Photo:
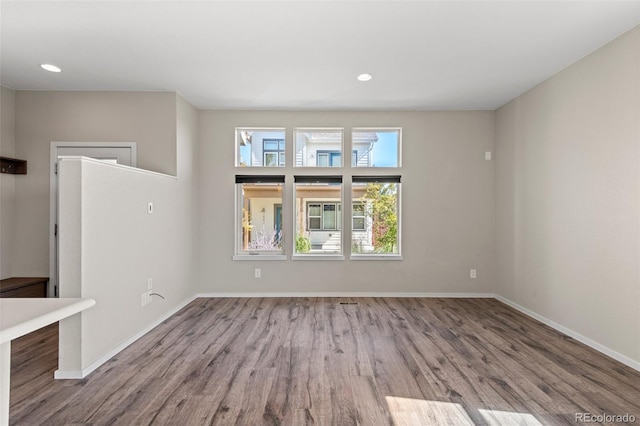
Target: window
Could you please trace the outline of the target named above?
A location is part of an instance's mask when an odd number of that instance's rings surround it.
[[[285,167],[285,129],[236,128],[236,166],[241,167]]]
[[[284,167],[285,163],[285,143],[284,139],[263,139],[263,155],[264,157],[263,166],[268,167]]]
[[[352,198],[354,202],[352,210],[353,225],[352,230],[352,254],[400,255],[400,217],[399,213],[400,187],[400,176],[353,176],[352,181]]]
[[[342,167],[343,138],[343,129],[297,129],[294,131],[295,151],[295,167]]]
[[[371,129],[359,128],[352,131],[352,149],[357,153],[353,156],[358,158],[355,163],[352,161],[352,167],[400,167],[401,129]]]
[[[366,226],[365,203],[361,202],[352,204],[352,230],[356,231],[365,230]]]
[[[283,203],[282,190],[285,176],[236,175],[237,203],[236,234],[236,255],[264,255],[283,255],[282,208]]]
[[[309,230],[325,230],[323,231],[337,230],[341,230],[341,203],[331,202],[309,202],[307,208],[307,222]]]
[[[294,217],[296,229],[295,248],[294,253],[302,255],[317,255],[342,254],[342,236],[341,232],[342,216],[341,204],[342,200],[342,176],[294,176],[295,186],[295,213]]]
[[[323,230],[322,223],[322,204],[312,203],[308,203],[307,212],[307,218],[308,230]]]
[[[246,169],[236,176],[236,192],[235,259],[286,259],[285,254],[292,250],[292,259],[344,259],[343,253],[351,247],[351,260],[369,260],[378,259],[401,260],[400,205],[401,128],[351,128],[351,146],[344,147],[344,128],[293,128],[293,142],[285,140],[286,128],[235,128],[236,146],[236,167],[257,168],[253,171]],[[294,182],[291,201],[283,202],[285,173],[293,173]],[[351,191],[343,193],[343,179],[345,174],[356,174],[359,170],[360,176],[352,176]]]
[[[342,154],[337,151],[316,151],[316,165],[319,167],[342,167]],[[357,163],[357,152],[355,149],[352,153],[352,167],[355,167]]]

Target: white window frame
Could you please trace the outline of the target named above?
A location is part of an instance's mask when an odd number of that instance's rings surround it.
[[[355,150],[353,134],[356,133],[365,133],[390,132],[394,131],[398,133],[397,154],[397,166],[357,166],[357,160],[355,164],[351,163],[353,168],[358,169],[358,173],[369,168],[375,170],[385,169],[394,170],[400,169],[402,166],[402,127],[355,127],[351,129],[351,137],[352,151]]]
[[[286,260],[285,248],[287,243],[288,237],[285,232],[281,237],[281,249],[276,251],[252,251],[243,249],[242,233],[243,205],[244,198],[242,193],[243,183],[238,182],[238,177],[245,177],[263,180],[267,183],[276,183],[280,185],[282,189],[281,194],[281,205],[285,206],[285,177],[280,175],[276,176],[248,175],[236,175],[235,192],[235,223],[234,228],[235,250],[233,260],[238,260],[242,261],[251,260]],[[281,181],[275,182],[276,178],[281,179]]]
[[[284,156],[286,159],[286,151],[291,144],[287,143],[287,135],[286,128],[282,127],[244,127],[240,126],[235,128],[234,141],[234,154],[235,158],[234,163],[236,168],[245,171],[243,173],[250,169],[256,170],[265,169],[272,169],[277,168],[282,169],[286,166],[286,162],[281,165],[278,157],[278,161],[277,166],[265,167],[264,146],[261,147],[263,153],[262,158],[262,164],[259,166],[254,166],[250,164],[246,166],[241,166],[240,163],[241,158],[240,155],[240,144],[239,140],[241,131],[246,131],[255,133],[258,132],[281,132],[284,136],[281,138],[274,137],[274,139],[283,139],[285,147]],[[251,155],[249,161],[251,164]],[[252,145],[255,142],[251,141]]]
[[[306,215],[307,227],[309,231],[341,231],[341,202],[337,201],[308,201],[306,204]],[[336,228],[325,228],[324,207],[326,205],[335,205],[335,218]],[[320,211],[320,216],[315,216],[310,215],[310,205],[319,205],[321,210]],[[312,229],[310,226],[310,219],[315,218],[320,219],[320,228],[316,228]]]
[[[370,179],[365,182],[381,182],[385,179],[397,179],[397,204],[397,237],[398,253],[350,253],[349,260],[359,261],[362,260],[403,260],[402,249],[402,192],[401,175],[396,173],[395,175],[379,176],[352,176],[352,180],[357,179]],[[353,239],[353,223],[352,225],[351,239],[349,247],[352,247]],[[353,198],[353,181],[350,198]],[[367,220],[365,212],[365,221]]]
[[[365,212],[366,206],[366,202],[358,201],[353,201],[353,198],[352,200],[352,232],[355,231],[366,231],[367,227],[367,217]],[[363,227],[361,228],[356,228],[354,224],[354,219],[362,219],[363,223]],[[361,205],[363,209],[362,214],[357,215],[353,212],[355,212],[354,206],[356,205]]]
[[[321,127],[301,127],[293,129],[292,148],[294,161],[293,162],[294,168],[301,169],[313,169],[326,170],[330,174],[336,174],[335,170],[344,170],[345,135],[345,129],[342,127],[329,127],[325,128]],[[297,153],[296,153],[297,133],[340,133],[340,146],[339,151],[332,149],[322,149],[319,151],[325,151],[338,152],[341,157],[341,166],[333,166],[329,165],[325,166],[317,166],[317,157],[315,158],[314,165],[304,165],[298,166],[295,161]],[[328,165],[330,162],[330,154],[327,160]],[[333,172],[328,171],[329,170],[333,170]],[[305,162],[303,159],[303,165]]]
[[[310,231],[320,231],[324,230],[323,227],[323,218],[322,214],[323,210],[323,202],[307,202],[306,210],[307,218],[306,217],[307,223],[307,229]],[[320,214],[311,216],[310,211],[311,205],[316,206],[320,209]],[[311,228],[311,219],[319,219],[319,228]]]
[[[308,183],[295,180],[300,178],[304,179],[308,177],[304,176],[294,176],[292,204],[293,218],[292,235],[294,236],[291,240],[292,251],[291,260],[345,260],[344,251],[344,234],[342,229],[336,229],[332,231],[340,232],[341,249],[340,253],[296,253],[296,243],[298,215],[297,206],[297,193],[298,183]],[[325,173],[319,173],[308,178],[316,178],[320,180],[328,178],[340,178],[340,199],[337,201],[326,201],[328,203],[333,203],[341,205],[344,203],[345,191],[344,186],[344,176]],[[336,207],[336,224],[344,222],[343,213],[343,209]],[[306,210],[308,204],[319,204],[323,206],[325,201],[309,201],[307,204],[305,201],[305,224],[308,220],[308,214]],[[315,232],[330,232],[331,230],[315,230]],[[321,227],[323,218],[321,215]],[[321,214],[324,212],[321,209]],[[340,219],[337,218],[340,214]]]
[[[263,139],[262,151],[263,153],[263,166],[271,168],[276,167],[285,167],[286,165],[285,155],[286,147],[286,141],[284,137],[280,139]],[[267,154],[275,155],[275,166],[267,166]],[[266,149],[266,142],[275,142],[277,145],[277,149]],[[281,142],[284,146],[281,151],[280,147]]]

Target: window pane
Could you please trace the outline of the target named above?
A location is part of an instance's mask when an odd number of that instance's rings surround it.
[[[265,129],[243,128],[236,128],[236,166],[245,167],[273,167],[284,166],[284,163],[280,163],[277,159],[275,164],[270,163],[272,157],[266,158],[265,153],[269,151],[284,151],[285,147],[285,133],[284,129]]]
[[[253,183],[241,183],[237,184],[239,203],[239,215],[237,233],[239,254],[248,253],[262,253],[273,254],[282,252],[282,183],[270,182]]]
[[[296,182],[295,187],[295,222],[296,226],[295,249],[295,254],[337,254],[342,253],[341,233],[339,229],[340,217],[341,212],[339,206],[342,196],[342,183],[318,183]]]
[[[264,165],[266,167],[276,167],[278,164],[278,153],[276,152],[265,152],[264,154],[265,158]]]
[[[399,225],[398,208],[400,184],[395,182],[352,182],[352,199],[360,202],[354,202],[352,213],[353,222],[352,237],[352,253],[379,254],[400,254],[399,239]]]
[[[329,155],[326,153],[318,153],[317,156],[317,166],[320,167],[325,167],[329,166]]]
[[[309,216],[315,216],[320,217],[321,215],[321,205],[319,204],[309,204],[309,210],[308,212]]]
[[[358,159],[352,161],[352,165],[359,167],[399,167],[399,157],[401,142],[400,137],[401,133],[400,129],[387,130],[365,129],[358,129],[353,131],[352,136],[352,147],[355,152],[354,156]]]
[[[319,217],[309,217],[309,229],[312,230],[320,230],[321,228],[321,218]]]
[[[343,142],[343,131],[340,129],[296,129],[294,132],[295,154],[295,167],[339,167],[341,164],[341,158]]]
[[[264,143],[264,147],[265,151],[268,150],[277,151],[278,149],[278,145],[279,145],[277,140],[265,140]]]
[[[323,215],[324,229],[329,230],[336,229],[336,208],[335,204],[325,204],[323,207]]]

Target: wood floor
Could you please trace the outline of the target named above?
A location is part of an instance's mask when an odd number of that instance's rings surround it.
[[[545,326],[492,299],[290,298],[250,298],[242,299],[197,299],[83,380],[52,380],[57,361],[57,327],[51,326],[13,342],[10,422],[15,425],[110,424],[204,425],[208,424],[273,425],[283,424],[370,425],[472,425],[538,425],[575,424],[575,413],[634,415],[640,424],[640,373],[613,360]]]

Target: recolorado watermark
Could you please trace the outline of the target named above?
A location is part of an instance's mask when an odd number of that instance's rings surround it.
[[[578,423],[627,423],[627,424],[636,422],[636,416],[632,414],[628,413],[622,414],[611,414],[603,413],[599,414],[585,413],[575,413],[575,422]]]

